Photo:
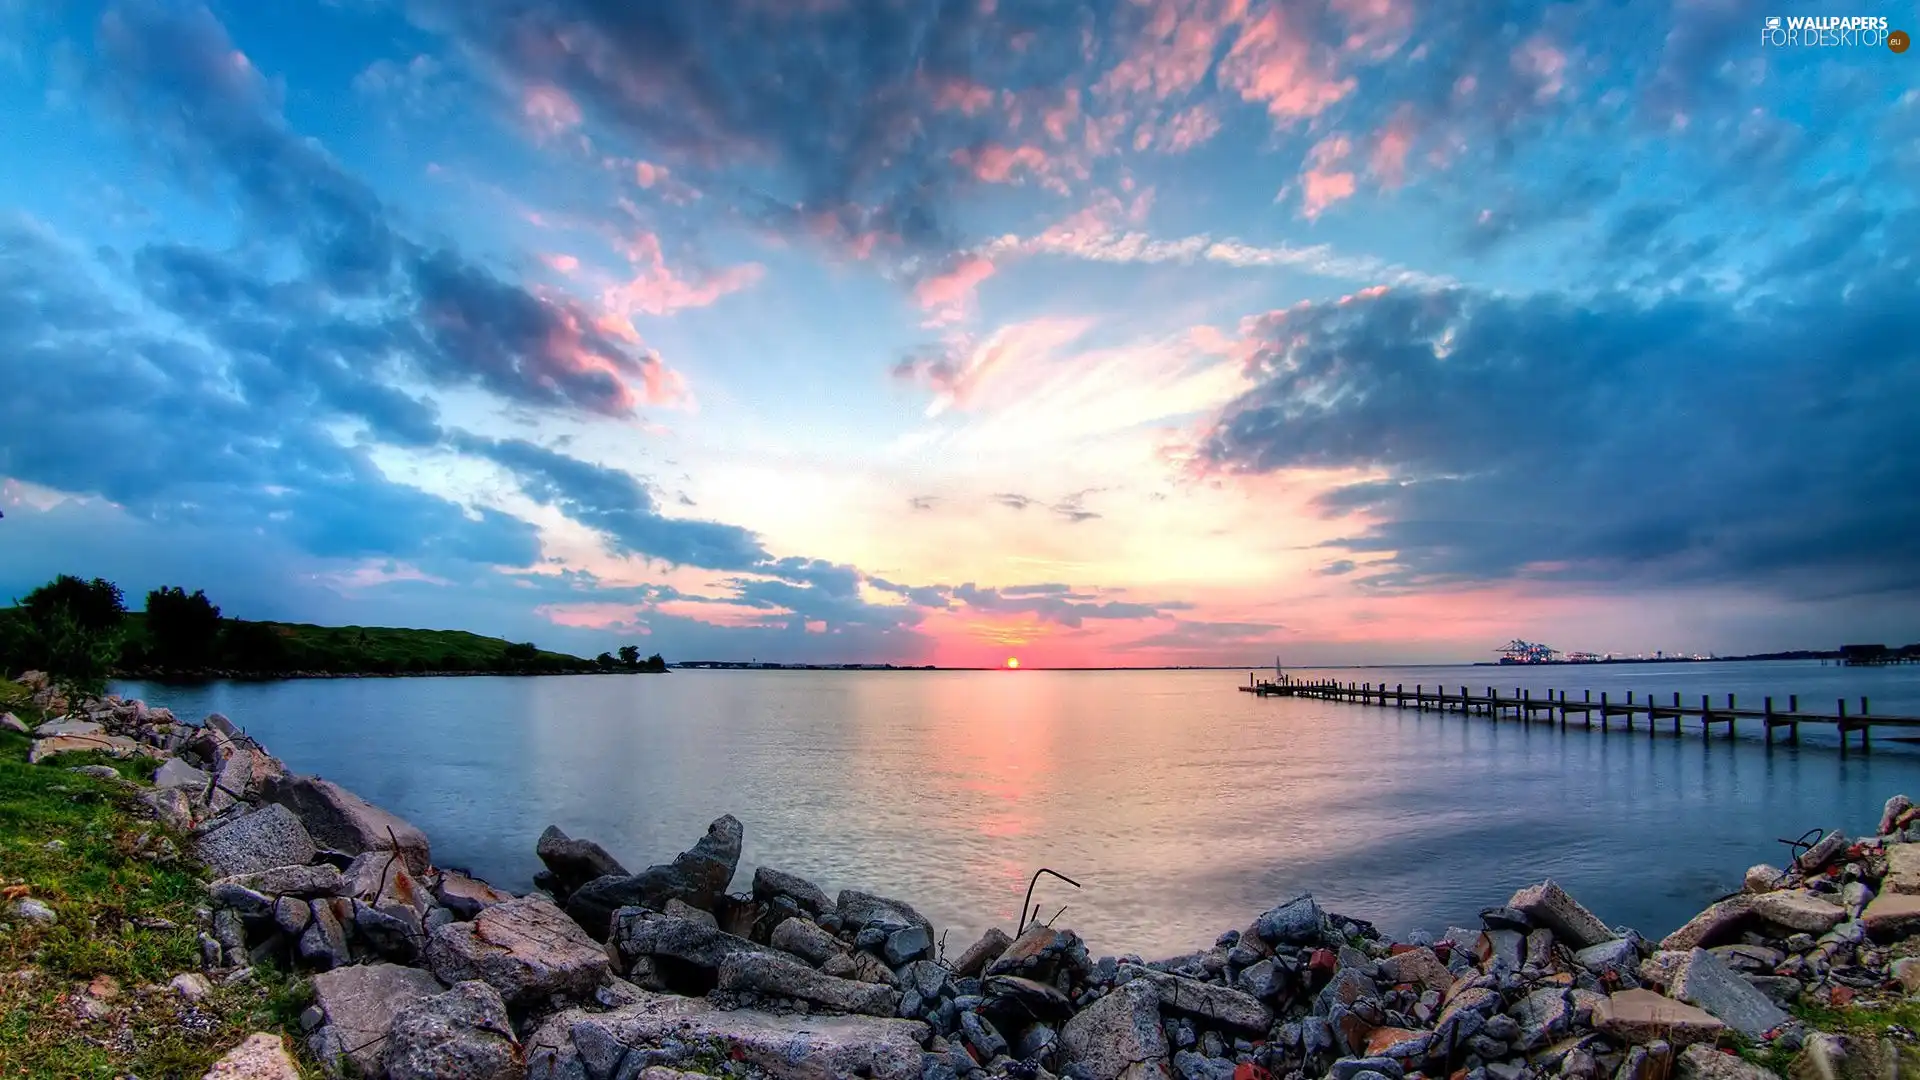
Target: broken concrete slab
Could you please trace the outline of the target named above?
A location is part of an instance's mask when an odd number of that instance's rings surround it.
[[[635,991],[639,1001],[599,1014],[574,1009],[552,1016],[527,1041],[527,1075],[549,1080],[583,1080],[610,1075],[631,1050],[677,1044],[690,1056],[715,1054],[765,1072],[775,1080],[832,1080],[855,1076],[881,1080],[919,1080],[924,1044],[931,1031],[920,1021],[859,1016],[777,1015],[750,1009],[723,1011],[703,999]]]
[[[1742,977],[1721,957],[1704,949],[1695,948],[1689,955],[1688,962],[1679,976],[1671,985],[1671,997],[1698,1006],[1747,1038],[1756,1040],[1788,1019],[1788,1015],[1769,1000],[1765,994]]]
[[[218,827],[196,840],[196,851],[216,876],[225,877],[258,872],[285,866],[307,864],[317,852],[313,839],[295,816],[283,806],[267,805]]]
[[[1593,1009],[1594,1026],[1601,1032],[1631,1043],[1640,1044],[1663,1041],[1675,1046],[1714,1041],[1728,1029],[1721,1020],[1698,1008],[1644,989],[1633,989],[1613,993]]]
[[[1591,912],[1568,894],[1552,879],[1518,890],[1506,905],[1525,913],[1536,925],[1551,929],[1558,938],[1576,950],[1599,944],[1618,936]]]
[[[800,999],[836,1011],[886,1017],[892,1017],[898,1008],[899,994],[887,986],[826,975],[802,963],[769,953],[738,952],[726,957],[718,967],[718,989],[755,992],[771,996]]]
[[[1119,968],[1119,977],[1132,981],[1144,981],[1153,986],[1162,1006],[1175,1012],[1198,1016],[1247,1033],[1264,1033],[1273,1022],[1273,1014],[1267,1006],[1244,992],[1228,987],[1187,978],[1133,964],[1122,964]]]
[[[1080,1066],[1094,1080],[1140,1080],[1166,1076],[1169,1048],[1160,1017],[1159,994],[1150,981],[1138,979],[1120,986],[1070,1019],[1060,1031],[1060,1044],[1067,1062]]]
[[[282,805],[293,812],[318,843],[353,856],[370,851],[398,850],[403,863],[415,875],[425,875],[431,866],[430,846],[424,833],[404,819],[374,805],[334,783],[317,777],[284,775],[269,778],[262,787],[262,798],[267,802]]]
[[[541,896],[528,896],[485,908],[470,922],[453,922],[436,928],[428,941],[427,960],[435,975],[449,984],[478,979],[494,987],[510,1005],[528,1005],[555,996],[586,1000],[610,974],[607,954],[552,902]]]
[[[444,988],[432,974],[418,969],[385,963],[340,967],[314,976],[315,1004],[325,1018],[308,1042],[315,1058],[331,1076],[382,1076],[386,1045],[395,1015],[417,1001],[440,994]]]
[[[1756,915],[1789,930],[1817,934],[1823,934],[1846,919],[1846,910],[1805,890],[1778,890],[1752,896],[1751,907]]]

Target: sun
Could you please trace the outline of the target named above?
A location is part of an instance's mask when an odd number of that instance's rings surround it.
[[[1016,658],[1009,657],[1005,663],[1005,667],[1010,670],[1020,668],[1020,661]]]

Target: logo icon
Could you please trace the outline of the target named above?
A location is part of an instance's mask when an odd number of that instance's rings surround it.
[[[1781,29],[1781,17],[1767,17],[1765,21],[1765,29],[1769,31],[1775,31]]]
[[[1894,54],[1902,54],[1907,51],[1911,43],[1909,33],[1903,30],[1896,30],[1887,35],[1887,45]]]

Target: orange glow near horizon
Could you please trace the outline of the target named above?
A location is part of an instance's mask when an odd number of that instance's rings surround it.
[[[1012,670],[1020,668],[1020,659],[1011,657],[1006,660],[1005,665],[1007,669]]]

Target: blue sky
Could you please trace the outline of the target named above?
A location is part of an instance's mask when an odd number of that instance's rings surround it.
[[[1766,44],[1763,5],[1726,0],[1466,6],[1395,0],[1124,0],[1120,3],[512,0],[317,0],[270,5],[0,1],[0,508],[0,587],[17,594],[58,571],[205,588],[235,616],[473,628],[589,653],[631,639],[671,657],[1033,664],[1474,659],[1514,635],[1590,650],[1744,651],[1919,638],[1920,362],[1908,327],[1919,281],[1920,62],[1869,39],[1825,48]],[[1918,29],[1910,2],[1871,11]],[[1799,3],[1790,14],[1870,14]]]

